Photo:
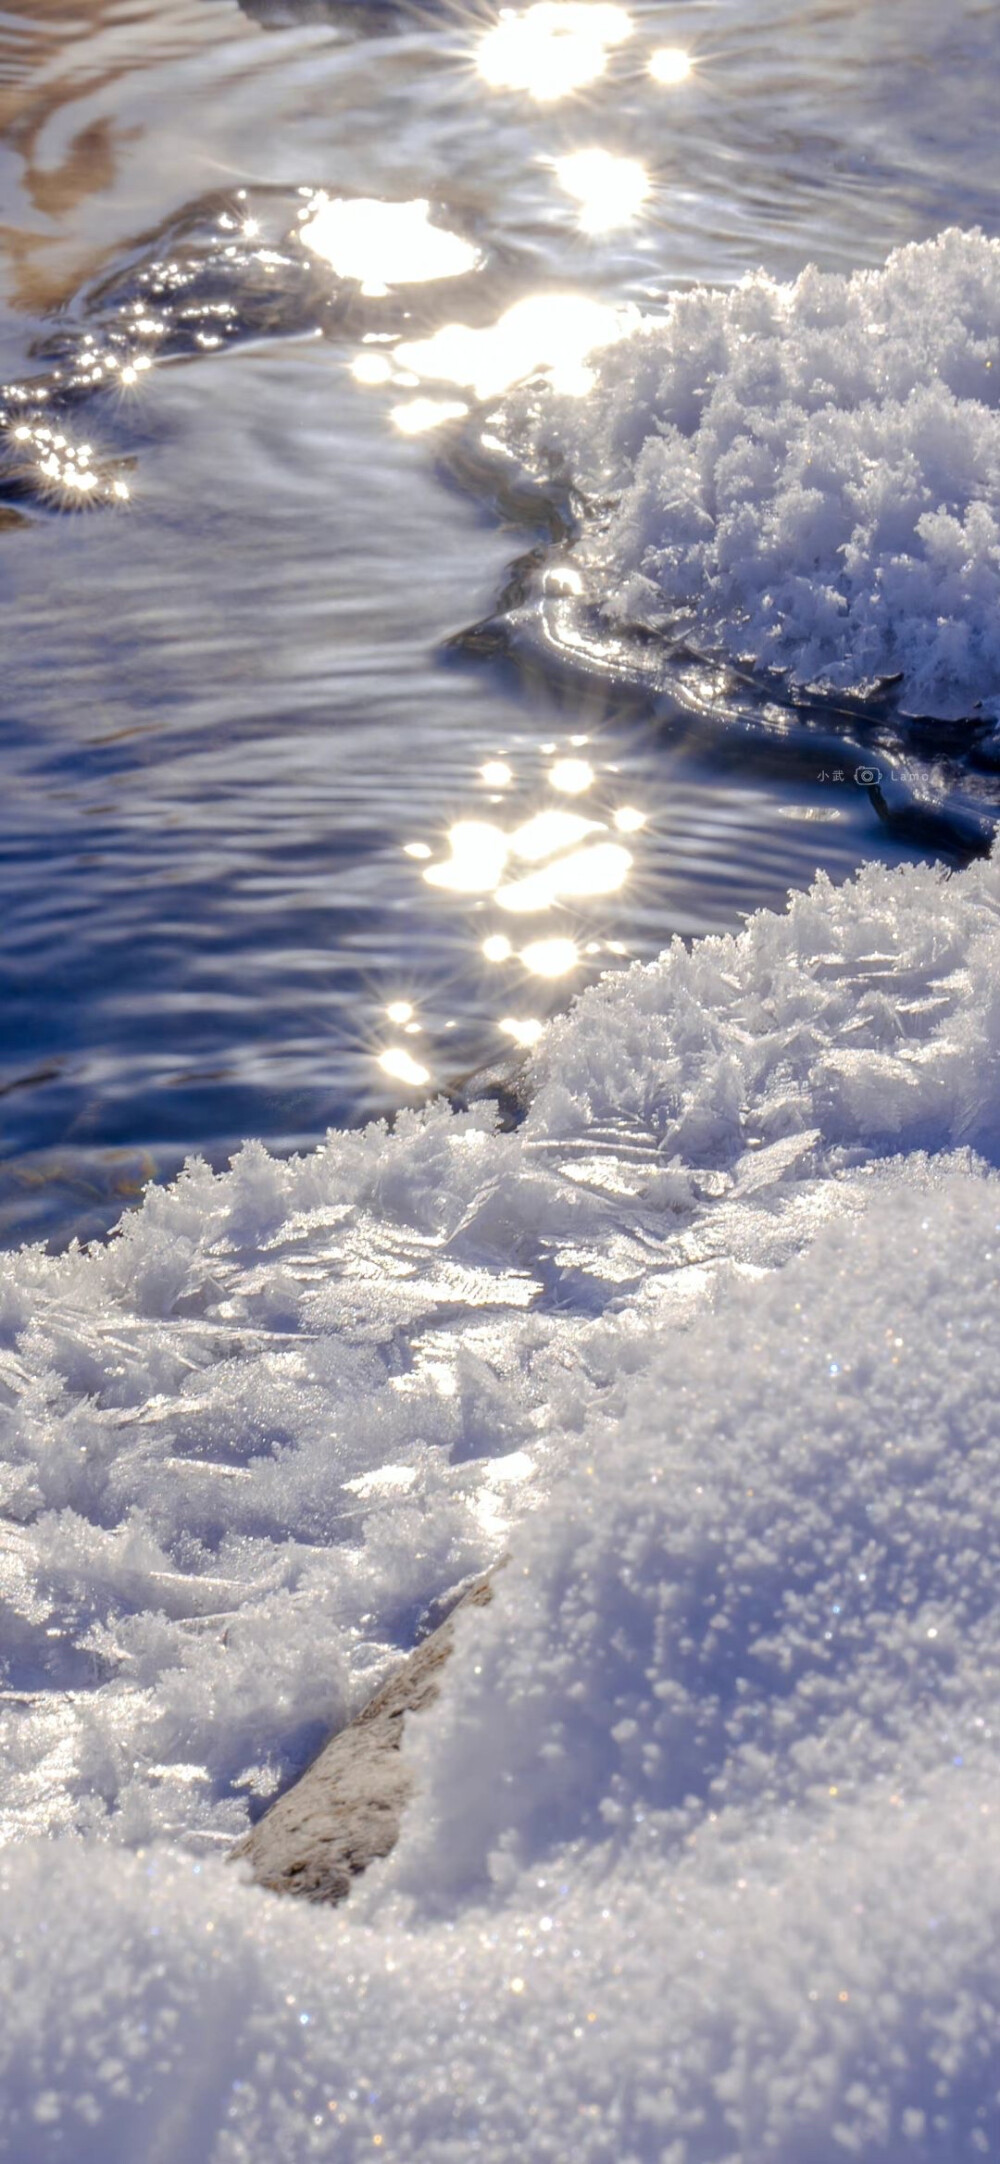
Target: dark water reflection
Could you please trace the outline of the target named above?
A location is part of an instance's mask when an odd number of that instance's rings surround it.
[[[131,490],[127,506],[75,515],[20,498],[1,533],[4,661],[0,722],[1,1237],[103,1230],[137,1186],[197,1147],[218,1160],[247,1133],[291,1147],[497,1056],[609,962],[656,953],[672,934],[731,927],[823,866],[841,878],[864,856],[920,853],[887,835],[867,792],[811,745],[771,752],[654,718],[613,686],[562,685],[490,660],[459,666],[446,641],[494,608],[509,563],[531,537],[457,483],[438,431],[407,435],[397,416],[422,390],[358,380],[352,369],[392,337],[493,319],[526,294],[574,290],[613,305],[664,291],[680,277],[731,278],[756,261],[791,274],[810,256],[842,269],[952,219],[997,225],[998,192],[984,153],[993,117],[975,87],[998,42],[994,9],[966,7],[945,26],[930,8],[637,7],[602,76],[561,102],[485,85],[472,62],[495,16],[328,6],[239,9],[223,0],[81,7],[71,23],[37,3],[1,16],[4,213],[0,352],[11,381],[38,379],[129,286],[156,232],[207,191],[271,190],[280,209],[302,188],[428,203],[482,258],[473,275],[367,299],[315,261],[296,285],[279,272],[273,320],[254,315],[237,281],[235,351],[160,349],[142,378],[96,391],[73,422]],[[594,145],[640,160],[650,181],[642,212],[623,228],[587,235],[552,162]],[[425,875],[449,861],[448,831],[474,820],[504,838],[493,885],[443,884]],[[542,810],[587,821],[580,849],[604,849],[594,892],[567,845],[533,858],[511,840]],[[683,42],[698,64],[676,96],[649,82],[649,53]],[[553,895],[529,910],[511,904],[510,889],[542,869]],[[557,785],[565,759],[591,770],[585,789]]]

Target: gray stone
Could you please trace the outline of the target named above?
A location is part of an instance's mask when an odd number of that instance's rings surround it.
[[[412,1776],[400,1753],[405,1715],[421,1711],[437,1697],[443,1669],[453,1648],[456,1616],[464,1607],[485,1605],[492,1598],[492,1577],[486,1576],[467,1589],[440,1624],[400,1666],[348,1726],[331,1739],[293,1787],[280,1796],[230,1853],[230,1861],[248,1860],[255,1880],[268,1888],[315,1902],[334,1904],[344,1899],[353,1881],[375,1859],[389,1853],[397,1840],[402,1813],[413,1788]]]

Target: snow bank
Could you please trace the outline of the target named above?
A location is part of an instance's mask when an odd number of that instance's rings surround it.
[[[824,276],[810,268],[787,287],[757,273],[730,291],[695,290],[677,297],[666,320],[649,319],[631,336],[592,359],[595,387],[582,399],[559,398],[533,387],[513,394],[500,417],[506,444],[536,464],[558,459],[585,502],[583,532],[568,558],[609,623],[643,625],[707,651],[790,672],[796,683],[854,689],[902,672],[905,709],[953,719],[1000,695],[1000,241],[954,230],[893,252],[883,270]]]
[[[821,880],[787,912],[605,982],[547,1033],[529,1119],[515,1135],[441,1106],[280,1165],[252,1146],[222,1178],[196,1166],[93,1253],[9,1258],[2,1271],[5,1719],[10,1837],[0,1862],[0,2152],[25,2164],[135,2157],[173,2164],[261,2164],[319,2156],[647,2164],[826,2164],[839,2156],[935,2164],[990,2154],[999,2102],[989,2014],[1000,1984],[1000,1898],[988,1853],[995,1813],[1000,1351],[997,1341],[1000,1095],[1000,862],[946,880],[932,868],[868,869],[842,891]],[[504,1546],[511,1552],[490,1609],[464,1617],[442,1700],[407,1736],[421,1785],[398,1847],[336,1914],[305,1912],[249,1887],[214,1853],[323,1724],[354,1706],[413,1632],[422,1603]]]
[[[921,1164],[880,1178],[862,1218],[829,1226],[807,1258],[726,1294],[712,1314],[644,1355],[612,1428],[597,1407],[583,1426],[575,1463],[515,1542],[523,1587],[498,1585],[497,1613],[465,1631],[441,1709],[416,1732],[423,1793],[394,1875],[425,1908],[517,1879],[571,1841],[676,1850],[722,1813],[732,1831],[805,1835],[830,1807],[888,1807],[892,1791],[920,1792],[937,1773],[971,1767],[988,1780],[996,1762],[984,1739],[993,1705],[1000,1629],[996,1595],[1000,1530],[997,1303],[1000,1280],[1000,1183],[982,1176],[932,1177]]]

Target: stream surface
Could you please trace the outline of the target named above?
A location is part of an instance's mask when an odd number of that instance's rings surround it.
[[[478,451],[476,390],[495,393],[542,358],[509,330],[551,299],[548,365],[557,367],[579,307],[657,309],[680,284],[880,265],[890,248],[954,224],[1000,230],[994,99],[1000,24],[993,4],[867,6],[709,1],[556,11],[222,0],[27,0],[0,13],[0,620],[0,1241],[101,1234],[150,1178],[167,1178],[192,1151],[219,1166],[246,1135],[283,1151],[411,1101],[531,1042],[544,1018],[603,970],[775,905],[822,867],[840,881],[865,858],[966,857],[990,835],[997,784],[949,766],[946,744],[919,745],[893,778],[893,821],[852,736],[792,723],[767,740],[725,711],[656,700],[614,667],[577,674],[469,628],[502,620],[513,566],[552,532],[556,504],[496,484]],[[457,323],[481,332],[505,322],[486,385],[425,379],[405,351]],[[934,820],[906,821],[925,775],[933,775]]]

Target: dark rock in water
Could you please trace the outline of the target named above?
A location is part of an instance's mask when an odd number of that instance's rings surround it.
[[[412,1790],[412,1776],[400,1753],[405,1715],[422,1710],[437,1698],[442,1670],[454,1646],[455,1616],[462,1607],[487,1605],[492,1596],[492,1576],[478,1580],[459,1597],[443,1620],[403,1663],[348,1726],[327,1744],[296,1784],[279,1798],[231,1852],[230,1861],[247,1860],[258,1884],[314,1902],[336,1904],[346,1897],[353,1881],[374,1859],[387,1855],[396,1843],[403,1810]]]
[[[533,1093],[533,1086],[527,1054],[523,1052],[497,1062],[492,1061],[461,1076],[451,1083],[445,1093],[454,1110],[465,1111],[475,1104],[493,1101],[497,1107],[500,1131],[509,1132],[521,1125],[529,1109]]]
[[[951,807],[942,808],[916,800],[897,804],[889,802],[879,782],[866,783],[868,797],[880,820],[894,839],[910,846],[938,854],[960,866],[990,854],[995,830],[995,819],[971,816]]]

